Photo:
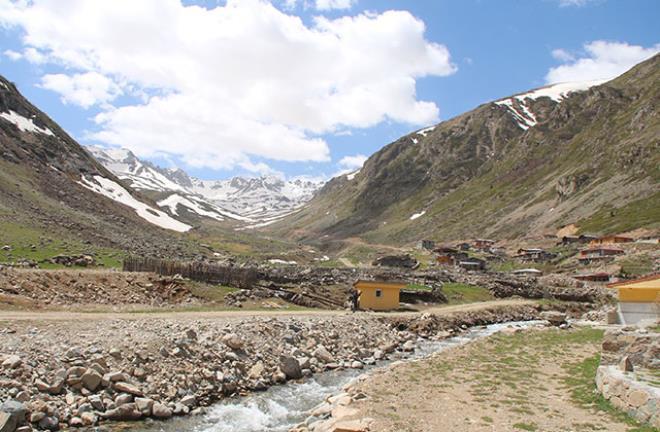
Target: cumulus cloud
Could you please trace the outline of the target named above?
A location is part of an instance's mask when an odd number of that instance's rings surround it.
[[[318,10],[346,9],[350,9],[358,0],[316,0],[315,5]]]
[[[129,148],[140,156],[165,154],[181,156],[188,164],[218,168],[242,167],[258,171],[266,168],[251,161],[256,157],[287,161],[329,161],[329,146],[320,136],[353,128],[368,128],[386,120],[423,126],[438,121],[438,107],[432,102],[417,99],[416,79],[426,76],[446,76],[457,71],[445,46],[425,40],[425,24],[406,11],[391,11],[331,19],[317,17],[310,25],[262,0],[228,0],[225,4],[210,9],[184,5],[178,0],[144,0],[127,5],[109,2],[42,0],[15,2],[0,0],[0,25],[22,29],[25,60],[36,62],[46,61],[63,69],[61,73],[45,76],[42,85],[59,92],[66,101],[83,106],[111,103],[119,93],[136,96],[139,102],[104,108],[95,118],[98,128],[88,138]]]
[[[575,57],[569,52],[563,49],[553,49],[551,53],[553,57],[554,58],[562,62],[567,62],[575,60]]]
[[[584,44],[584,56],[577,58],[562,50],[553,50],[553,56],[565,64],[550,69],[545,78],[547,83],[551,83],[575,81],[584,81],[604,79],[612,79],[625,72],[635,65],[647,59],[660,52],[660,43],[648,48],[620,42],[612,42],[599,40]]]
[[[42,77],[40,86],[47,89],[60,93],[63,103],[71,103],[86,108],[90,107],[97,104],[104,104],[113,100],[122,93],[120,87],[111,80],[105,76],[95,72],[69,75],[63,74],[47,74]]]
[[[358,155],[347,156],[343,157],[339,162],[339,164],[342,168],[350,170],[355,170],[361,168],[368,157],[362,154],[356,154]]]

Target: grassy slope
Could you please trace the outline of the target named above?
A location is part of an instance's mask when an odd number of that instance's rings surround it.
[[[656,102],[660,95],[660,89],[655,85],[660,79],[660,58],[655,58],[605,86],[586,92],[574,94],[550,111],[545,122],[524,133],[509,130],[508,120],[497,116],[505,113],[486,105],[472,112],[441,124],[426,138],[413,134],[387,146],[371,158],[354,180],[336,178],[304,211],[271,228],[274,232],[315,243],[319,238],[338,239],[359,235],[367,242],[403,245],[424,237],[439,240],[487,235],[502,238],[517,238],[577,221],[583,232],[601,233],[618,232],[640,227],[660,229],[660,195],[656,192],[660,177],[660,155],[657,151],[657,137],[660,133]],[[557,191],[559,183],[570,185],[567,192],[560,196]],[[426,215],[411,221],[411,215],[425,209]],[[492,158],[482,156],[487,151],[492,151]],[[412,138],[419,140],[420,144],[412,145]]]

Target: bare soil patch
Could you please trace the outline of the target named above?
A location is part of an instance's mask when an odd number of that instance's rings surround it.
[[[629,427],[618,418],[585,406],[574,400],[571,389],[566,380],[570,378],[574,365],[597,354],[602,333],[592,329],[564,331],[555,329],[544,329],[514,334],[502,334],[439,354],[429,359],[396,365],[375,374],[357,387],[369,398],[354,405],[360,409],[360,416],[377,419],[371,430],[384,431],[525,431],[629,431]]]

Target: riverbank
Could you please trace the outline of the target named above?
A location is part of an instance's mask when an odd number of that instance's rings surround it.
[[[349,387],[347,397],[335,404],[332,417],[326,424],[339,421],[354,428],[346,430],[398,431],[509,431],[514,432],[525,431],[565,430],[582,431],[605,430],[613,432],[635,431],[640,432],[654,430],[640,425],[613,410],[604,410],[591,395],[596,386],[594,382],[603,331],[590,328],[563,330],[555,328],[535,328],[524,331],[510,329],[485,339],[451,349],[419,361],[398,363],[365,376]],[[319,428],[311,430],[324,430],[321,423]]]
[[[92,426],[101,423],[149,418],[167,419],[172,416],[201,413],[207,407],[223,398],[265,389],[270,386],[328,371],[349,368],[357,370],[386,359],[398,352],[413,352],[419,333],[400,326],[402,317],[398,317],[395,325],[390,317],[360,313],[326,316],[290,316],[182,319],[176,317],[58,321],[23,321],[3,322],[0,339],[3,351],[0,357],[0,400],[16,399],[26,408],[30,423],[37,429],[55,430],[61,426]],[[539,318],[539,308],[528,304],[510,306],[494,306],[484,309],[455,310],[447,315],[446,327],[439,337],[460,333],[467,324],[484,320],[496,322]],[[410,316],[409,322],[430,318],[430,314]]]

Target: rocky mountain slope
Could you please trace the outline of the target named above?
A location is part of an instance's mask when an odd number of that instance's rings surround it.
[[[165,169],[139,159],[127,149],[109,149],[98,147],[87,147],[97,160],[121,179],[127,182],[131,188],[148,194],[155,199],[160,207],[174,217],[185,220],[203,217],[219,220],[234,220],[253,225],[263,225],[278,219],[295,211],[311,199],[314,193],[322,186],[321,182],[299,179],[295,179],[286,181],[274,176],[267,176],[255,178],[235,177],[228,180],[201,180],[190,176],[182,169]]]
[[[482,105],[471,111],[437,125],[409,134],[386,146],[368,159],[358,174],[336,178],[326,184],[304,210],[271,227],[272,232],[308,242],[340,240],[358,236],[370,243],[405,244],[423,238],[442,240],[479,236],[510,238],[554,233],[562,225],[576,223],[582,231],[614,232],[643,227],[659,228],[660,222],[660,194],[658,186],[660,161],[659,140],[660,56],[656,55],[612,81],[555,85]]]
[[[192,227],[173,218],[161,210],[148,198],[124,187],[114,175],[92,157],[60,127],[23,97],[12,83],[0,76],[0,237],[5,245],[13,240],[33,239],[32,249],[37,249],[58,239],[70,246],[75,244],[89,249],[94,245],[127,250],[156,250],[175,253],[184,249],[177,233],[189,231]]]

